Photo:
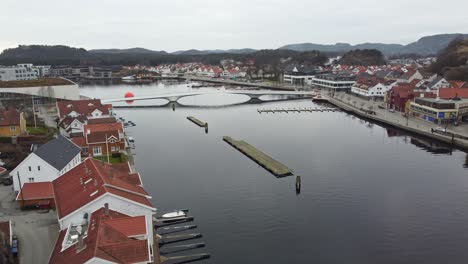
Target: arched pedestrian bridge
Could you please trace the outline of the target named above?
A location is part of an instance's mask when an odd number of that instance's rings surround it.
[[[309,98],[317,94],[312,91],[264,91],[242,90],[231,90],[229,91],[224,91],[202,92],[188,92],[180,93],[162,94],[146,96],[142,96],[122,98],[103,100],[102,99],[103,103],[109,103],[131,101],[145,100],[158,99],[164,99],[172,103],[178,102],[181,98],[201,95],[232,94],[237,94],[249,96],[251,100],[256,100],[265,101],[260,99],[261,96],[269,95],[288,96],[300,96],[303,98]]]

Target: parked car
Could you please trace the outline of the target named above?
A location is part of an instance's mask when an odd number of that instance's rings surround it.
[[[9,177],[7,177],[1,178],[1,183],[6,186],[9,186],[13,184],[13,181],[11,176]]]
[[[17,257],[18,256],[18,252],[19,244],[18,239],[16,235],[13,235],[12,240],[12,242],[11,249],[14,257]]]
[[[389,112],[394,113],[396,111],[393,109],[389,109]]]
[[[437,127],[433,130],[437,131],[442,132],[447,132],[445,128],[440,127]]]

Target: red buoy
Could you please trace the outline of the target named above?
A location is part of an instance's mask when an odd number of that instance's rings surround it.
[[[127,98],[133,98],[134,96],[135,95],[131,92],[129,91],[125,93],[124,97]],[[133,103],[133,100],[126,100],[126,102],[130,104]]]

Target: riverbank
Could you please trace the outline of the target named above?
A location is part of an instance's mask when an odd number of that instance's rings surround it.
[[[468,151],[468,140],[461,139],[434,133],[430,130],[435,126],[426,122],[402,117],[400,113],[391,113],[385,110],[374,109],[374,114],[370,114],[369,112],[363,111],[339,99],[336,97],[329,97],[329,102],[345,111],[360,117],[397,128],[405,131],[423,136],[446,144],[450,144],[465,151]],[[382,113],[383,110],[386,113]]]

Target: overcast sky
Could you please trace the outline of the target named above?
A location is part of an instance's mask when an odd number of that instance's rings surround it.
[[[172,51],[190,49],[267,48],[277,48],[286,44],[309,42],[324,44],[333,44],[337,42],[347,42],[353,44],[365,42],[399,43],[406,44],[414,41],[423,36],[442,33],[468,33],[468,0],[446,0],[442,1],[420,0],[236,0],[225,1],[219,0],[34,0],[0,0],[0,50],[22,44],[43,44],[52,45],[61,44],[88,49],[141,47],[157,50]]]

